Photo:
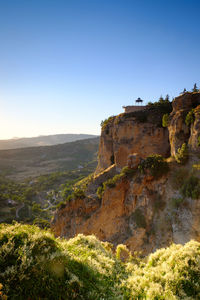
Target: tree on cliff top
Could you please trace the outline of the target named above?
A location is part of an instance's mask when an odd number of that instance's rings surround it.
[[[193,92],[198,92],[197,84],[195,83],[193,88],[192,91]]]

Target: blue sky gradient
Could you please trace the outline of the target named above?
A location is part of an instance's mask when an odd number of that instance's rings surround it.
[[[134,99],[140,97],[147,102],[157,100],[162,93],[164,97],[167,93],[172,97],[176,96],[185,88],[190,90],[195,82],[200,86],[200,29],[199,20],[200,2],[195,0],[187,1],[140,0],[136,1],[86,0],[37,0],[31,1],[23,0],[0,0],[0,139],[27,136],[35,136],[45,134],[68,133],[83,133],[100,134],[100,121],[110,116],[122,112],[122,106],[132,104]]]

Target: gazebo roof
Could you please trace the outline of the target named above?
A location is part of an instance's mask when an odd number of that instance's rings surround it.
[[[140,102],[144,102],[143,101],[139,96],[137,100],[134,101],[138,103]]]

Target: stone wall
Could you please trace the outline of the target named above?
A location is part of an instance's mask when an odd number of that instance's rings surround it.
[[[125,111],[125,113],[131,113],[132,112],[144,110],[146,107],[147,106],[141,106],[143,105],[139,106],[123,106],[123,107]]]

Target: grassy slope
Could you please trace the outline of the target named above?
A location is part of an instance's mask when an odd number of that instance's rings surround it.
[[[33,226],[16,224],[14,225],[6,225],[0,224],[0,281],[3,285],[3,293],[8,295],[9,299],[92,299],[107,299],[199,299],[200,291],[200,243],[192,241],[183,246],[179,245],[172,245],[168,248],[158,250],[147,258],[136,262],[133,258],[128,262],[123,262],[113,254],[109,248],[109,244],[98,241],[94,236],[87,236],[79,235],[72,239],[68,240],[55,239],[52,234],[46,231],[42,231],[38,228]]]

